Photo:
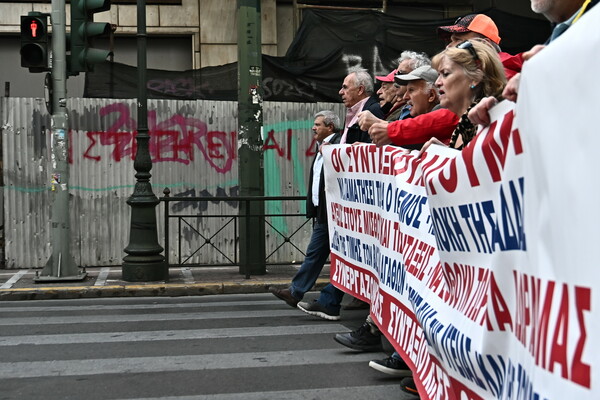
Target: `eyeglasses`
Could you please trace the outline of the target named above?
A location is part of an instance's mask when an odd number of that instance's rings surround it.
[[[475,61],[479,61],[480,60],[474,47],[472,43],[468,40],[466,40],[457,45],[455,48],[468,50],[471,55],[472,55]]]

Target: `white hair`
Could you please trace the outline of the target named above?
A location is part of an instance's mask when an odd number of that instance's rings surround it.
[[[374,93],[374,84],[372,76],[368,72],[367,70],[358,68],[350,70],[349,74],[354,74],[355,78],[355,81],[358,86],[362,85],[365,89],[365,93],[370,96]]]
[[[419,67],[427,65],[431,65],[431,61],[429,57],[425,53],[407,50],[402,52],[398,60],[397,65],[406,60],[411,60],[409,64],[413,70]]]

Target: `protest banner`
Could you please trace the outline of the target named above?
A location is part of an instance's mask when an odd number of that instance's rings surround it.
[[[595,203],[600,194],[596,174],[599,113],[590,113],[587,107],[572,107],[585,93],[591,100],[599,85],[590,83],[600,61],[585,48],[600,44],[600,34],[593,23],[600,20],[600,10],[596,7],[562,37],[533,59],[524,72],[518,105],[505,101],[492,109],[492,123],[461,151],[433,145],[422,158],[398,148],[369,145],[329,146],[324,150],[331,249],[331,282],[338,288],[370,303],[373,320],[411,368],[422,399],[562,399],[568,396],[583,399],[600,398],[598,369],[594,367],[597,345],[589,338],[598,326],[598,282],[593,248],[600,240],[600,210]],[[576,121],[556,111],[555,87],[547,83],[560,74],[554,67],[562,71],[574,69],[583,73],[570,75],[573,91],[560,106]],[[585,37],[590,41],[573,43],[579,37]]]

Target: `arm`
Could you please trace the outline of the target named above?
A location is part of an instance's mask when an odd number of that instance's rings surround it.
[[[386,132],[388,143],[383,143],[386,138],[381,138],[382,142],[381,145],[392,143],[400,146],[409,145],[427,142],[430,138],[435,137],[444,142],[448,142],[460,118],[447,109],[440,109],[426,114],[420,115],[414,118],[390,122],[387,126]],[[374,124],[371,129],[374,129],[377,124]],[[380,145],[378,141],[377,145]]]
[[[378,122],[382,122],[382,119],[376,117],[369,111],[363,111],[358,114],[358,123],[360,127],[361,130],[368,131],[372,125]]]

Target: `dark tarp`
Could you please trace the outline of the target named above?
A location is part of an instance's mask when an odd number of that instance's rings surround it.
[[[336,102],[340,100],[338,91],[349,67],[361,66],[375,75],[385,75],[396,67],[396,61],[402,51],[407,50],[423,51],[431,56],[443,49],[444,45],[437,36],[436,27],[453,24],[454,19],[421,21],[404,19],[373,11],[341,11],[305,10],[300,28],[285,57],[275,57],[263,55],[263,79],[264,101]],[[185,71],[148,70],[148,98],[185,99],[237,100],[237,62],[224,65]],[[498,26],[502,40],[500,44],[503,51],[514,54],[527,50],[537,43],[544,43],[550,33],[550,25],[547,21],[517,16],[493,9],[482,12],[491,17]],[[137,94],[137,68],[117,63],[107,63],[95,65],[95,71],[86,73],[84,97],[113,98],[135,98]]]

